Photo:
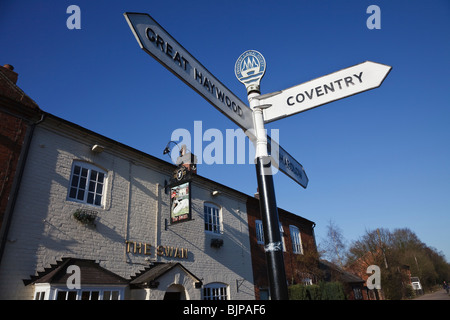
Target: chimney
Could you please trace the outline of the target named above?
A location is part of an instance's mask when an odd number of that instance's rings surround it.
[[[259,199],[259,188],[257,188],[257,191],[254,195],[255,198],[258,199]]]
[[[180,155],[177,159],[176,164],[179,165],[181,164],[187,168],[187,170],[194,172],[192,173],[197,173],[197,165],[196,167],[197,161],[197,157],[193,154],[191,152],[187,152],[186,149],[186,145],[182,145],[180,152]]]
[[[18,74],[12,70],[14,70],[14,68],[13,66],[9,64],[5,64],[4,66],[0,67],[1,68],[0,71],[11,81],[15,84],[16,84],[18,79]]]

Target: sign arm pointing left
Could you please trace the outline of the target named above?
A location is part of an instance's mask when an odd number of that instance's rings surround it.
[[[215,107],[219,111],[225,115],[236,124],[245,131],[253,129],[252,112],[250,108],[225,86],[198,61],[148,14],[140,13],[123,13],[140,47],[159,62],[181,80],[189,86]]]
[[[173,74],[198,93],[219,111],[226,116],[242,129],[252,142],[256,141],[253,124],[253,114],[251,109],[226,87],[215,77],[148,14],[127,12],[124,16],[140,47],[148,54],[154,58]],[[272,164],[281,171],[305,188],[307,187],[308,179],[299,179],[300,176],[306,177],[302,166],[293,158],[280,146],[273,141],[272,151],[279,150],[280,157],[285,154],[287,159],[291,159],[288,161],[281,161],[277,155],[273,155],[273,160]],[[296,174],[303,171],[302,175]],[[261,103],[261,105],[267,105],[267,103]],[[298,167],[293,167],[297,163]]]

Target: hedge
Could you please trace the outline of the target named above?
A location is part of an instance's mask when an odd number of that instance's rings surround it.
[[[289,298],[292,300],[345,300],[346,298],[343,286],[340,282],[321,282],[317,285],[304,285],[300,284],[294,285],[289,286]]]

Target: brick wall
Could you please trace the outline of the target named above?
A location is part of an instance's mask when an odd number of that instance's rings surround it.
[[[0,112],[0,193],[0,229],[2,225],[6,208],[10,195],[13,182],[17,167],[18,160],[21,152],[23,143],[27,128],[27,124],[24,120],[8,114]]]
[[[40,115],[40,110],[36,103],[23,92],[16,84],[19,75],[13,71],[13,67],[9,65],[0,66],[0,170],[0,230],[2,230],[0,241],[0,262],[4,243],[4,236],[7,232],[8,218],[7,216],[8,204],[12,206],[13,190],[14,183],[18,184],[17,177],[17,173],[20,157],[23,150],[24,141],[31,123],[38,120]]]
[[[310,271],[302,268],[298,261],[299,254],[293,254],[292,244],[289,226],[293,225],[299,228],[303,248],[304,252],[313,251],[317,252],[314,235],[313,226],[313,222],[282,209],[278,208],[279,219],[284,231],[283,239],[285,247],[284,256],[285,271],[288,283],[301,283],[303,278],[307,276]],[[254,281],[255,285],[255,295],[256,299],[261,299],[260,290],[268,290],[269,284],[267,274],[267,266],[265,258],[264,245],[257,243],[256,235],[255,220],[261,220],[259,204],[258,198],[248,197],[247,202],[247,209],[249,229],[250,245],[252,261]]]

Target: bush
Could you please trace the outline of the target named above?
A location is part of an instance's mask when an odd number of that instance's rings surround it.
[[[345,300],[346,298],[343,286],[340,282],[321,282],[319,285],[321,289],[321,300]]]
[[[321,291],[319,286],[317,285],[307,285],[306,288],[309,294],[311,300],[321,300]]]
[[[300,284],[289,286],[289,298],[292,300],[345,300],[346,298],[344,291],[343,285],[338,282],[322,282],[317,285],[304,285]]]
[[[416,295],[415,291],[411,285],[409,284],[407,285],[406,285],[404,289],[404,293],[405,297],[410,298],[408,299],[413,299]]]
[[[312,300],[308,298],[307,290],[305,285],[298,284],[296,285],[289,286],[288,291],[289,289],[289,299],[292,300]]]

